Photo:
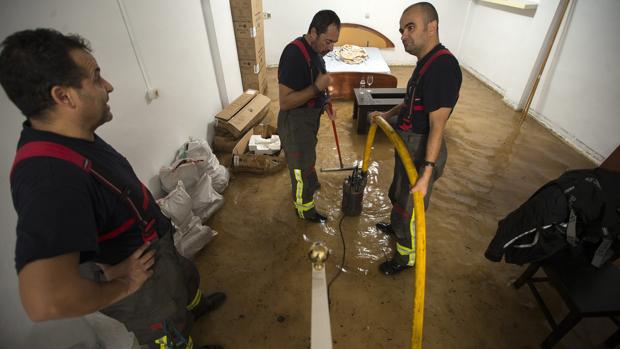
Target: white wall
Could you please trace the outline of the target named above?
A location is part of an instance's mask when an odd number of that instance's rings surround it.
[[[532,109],[539,119],[557,133],[597,160],[605,159],[620,143],[620,112],[617,107],[620,94],[620,70],[618,64],[620,53],[620,40],[616,39],[620,28],[618,17],[620,13],[620,1],[612,0],[599,0],[597,1],[576,1],[571,12],[567,14],[565,30],[558,36],[556,49],[552,52],[535,97],[532,103]]]
[[[620,43],[614,36],[620,29],[617,16],[620,11],[620,2],[613,0],[573,0],[559,33],[535,96],[530,111],[538,120],[593,160],[599,162],[611,154],[619,142],[620,120],[614,101],[619,97],[620,73],[616,62],[620,52]],[[467,17],[461,48],[460,63],[504,96],[505,102],[516,108],[522,107],[536,71],[536,63],[560,0],[541,1],[536,11],[519,11],[474,0]]]
[[[16,1],[0,0],[0,40],[18,30],[39,27],[52,27],[64,32],[76,32],[90,40],[104,77],[112,83],[115,89],[109,100],[115,120],[99,129],[99,134],[129,159],[138,175],[153,190],[158,191],[159,185],[156,175],[159,167],[172,161],[175,149],[190,136],[206,138],[208,126],[221,106],[200,0],[176,2],[161,0],[124,0],[125,7],[146,72],[153,86],[159,89],[161,97],[149,103],[145,99],[145,86],[116,1],[51,0],[47,1],[26,0]],[[1,347],[19,348],[22,341],[33,328],[23,311],[17,293],[17,280],[14,268],[15,224],[16,218],[10,196],[8,175],[23,118],[0,88],[0,133],[2,149],[0,153],[0,219],[3,223],[0,233],[0,310],[0,329]],[[228,21],[229,28],[224,24],[218,25],[218,32],[230,37],[225,31],[232,33],[232,24]],[[226,62],[228,70],[238,74],[238,63],[236,59]],[[233,91],[235,77],[231,77]],[[214,5],[218,10],[224,6]]]
[[[29,327],[29,321],[22,309],[18,294],[16,277],[14,265],[14,259],[16,215],[12,205],[8,176],[14,153],[16,137],[21,127],[17,122],[5,122],[15,113],[5,113],[5,107],[7,103],[4,93],[0,99],[0,109],[2,113],[0,132],[0,183],[0,220],[3,224],[0,230],[0,303],[0,338],[3,338],[3,346],[10,348],[21,348],[21,340],[25,337]]]
[[[215,0],[202,0],[203,12],[206,28],[209,39],[210,49],[212,56],[222,104],[222,108],[226,106],[243,92],[241,76],[238,64],[230,63],[233,62],[238,62],[237,50],[233,28],[230,5],[229,1]]]
[[[620,0],[572,0],[571,10],[563,24],[530,110],[537,119],[594,161],[600,161],[607,157],[619,143],[620,117],[613,102],[619,97],[620,73],[616,61],[620,54],[620,42],[614,36],[620,29],[617,16],[620,11]],[[502,95],[506,103],[517,109],[523,106],[540,60],[540,52],[548,33],[560,0],[540,1],[537,10],[517,10],[476,0],[437,0],[432,2],[438,10],[440,21],[440,41],[455,53],[464,67]],[[403,51],[398,30],[398,21],[403,9],[415,1],[328,0],[285,2],[274,0],[263,0],[264,11],[271,13],[271,19],[265,20],[265,33],[267,65],[277,66],[283,47],[297,36],[305,33],[314,13],[325,8],[334,10],[344,22],[358,23],[374,28],[391,39],[397,47],[381,51],[389,65],[415,64],[416,59]]]
[[[406,65],[416,63],[416,58],[406,53],[400,40],[399,22],[403,9],[415,2],[400,0],[379,1],[373,0],[348,0],[330,1],[326,0],[308,1],[293,1],[287,2],[275,0],[263,0],[263,8],[265,12],[271,13],[271,19],[265,20],[265,39],[267,64],[271,66],[277,65],[283,48],[296,37],[306,33],[313,16],[318,10],[329,9],[336,11],[342,22],[362,24],[372,28],[387,36],[394,44],[396,48],[382,49],[382,54],[389,65]],[[465,19],[463,15],[468,5],[467,1],[457,0],[443,0],[439,1],[429,1],[436,6],[439,15],[440,41],[454,52],[456,52]]]
[[[547,0],[535,11],[511,11],[504,7],[493,5],[483,2],[474,2],[467,16],[467,23],[464,30],[460,56],[460,63],[482,76],[479,76],[502,94],[510,92],[511,100],[520,101],[521,93],[528,79],[537,54],[547,31],[550,19],[559,0]]]

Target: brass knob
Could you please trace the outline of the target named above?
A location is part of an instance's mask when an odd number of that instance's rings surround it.
[[[317,271],[322,270],[324,266],[324,262],[328,259],[329,255],[329,250],[324,242],[318,241],[313,243],[309,250],[308,255],[309,258],[313,264],[313,268]]]

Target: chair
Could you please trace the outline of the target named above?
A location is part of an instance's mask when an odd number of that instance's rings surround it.
[[[379,73],[349,72],[334,72],[336,73],[329,73],[333,80],[329,88],[332,99],[337,99],[354,100],[354,93],[353,89],[359,87],[360,80],[365,79],[368,75],[372,75],[374,77],[372,86],[369,88],[395,88],[397,85],[397,78],[391,74]]]
[[[609,170],[613,171],[620,172],[620,144],[612,153],[608,158],[604,160],[600,167]]]
[[[614,347],[620,344],[620,300],[620,269],[609,263],[599,269],[590,266],[572,267],[565,257],[559,255],[544,261],[531,263],[525,271],[512,285],[517,289],[525,284],[529,286],[541,310],[552,327],[552,331],[542,343],[542,348],[551,348],[563,338],[582,318],[591,317],[609,317],[619,328],[604,342],[607,347]],[[558,324],[549,310],[535,285],[535,283],[548,282],[553,286],[569,309],[568,315]],[[541,266],[547,277],[533,277]]]

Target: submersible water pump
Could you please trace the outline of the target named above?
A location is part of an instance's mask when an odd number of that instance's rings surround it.
[[[352,175],[344,179],[343,186],[342,211],[345,216],[359,216],[362,210],[363,195],[366,183],[366,172],[361,171],[356,165],[353,170]]]

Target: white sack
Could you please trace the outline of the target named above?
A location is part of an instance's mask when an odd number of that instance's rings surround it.
[[[165,197],[157,201],[163,212],[168,218],[170,218],[176,227],[182,228],[188,225],[193,216],[192,209],[193,204],[192,199],[185,189],[182,181],[178,181],[177,187],[173,190]]]
[[[213,153],[209,145],[205,140],[199,139],[191,139],[187,142],[177,151],[176,160],[191,159],[197,162],[200,170],[205,172],[199,172],[199,176],[206,172],[212,179],[212,184],[214,188],[218,193],[222,193],[226,188],[229,182],[230,174],[226,168],[220,164],[217,158]]]
[[[159,175],[163,190],[168,193],[175,189],[179,180],[183,182],[185,188],[189,193],[193,190],[201,175],[199,169],[197,162],[186,160],[176,160],[169,166],[165,166],[160,169]]]
[[[183,256],[190,259],[218,234],[216,231],[207,226],[202,225],[200,218],[194,215],[185,231],[177,230],[173,237],[175,246],[178,252]]]
[[[223,196],[213,189],[211,177],[205,173],[200,179],[191,195],[193,213],[204,221],[208,220],[217,210],[221,208],[224,202]]]

